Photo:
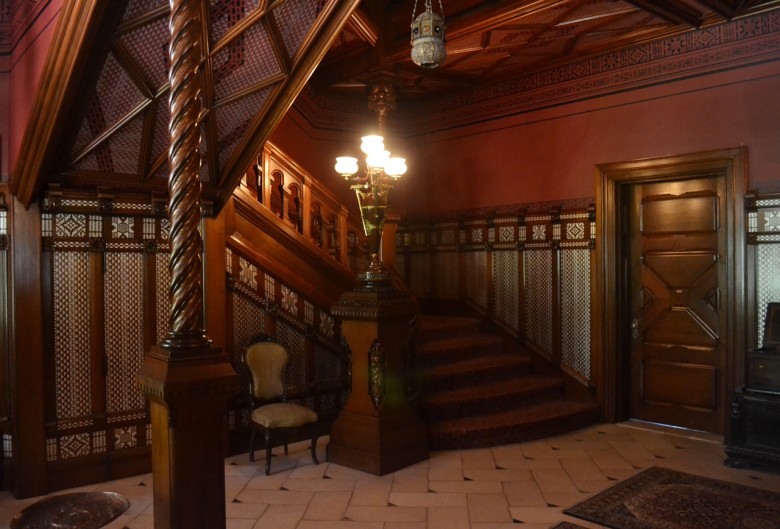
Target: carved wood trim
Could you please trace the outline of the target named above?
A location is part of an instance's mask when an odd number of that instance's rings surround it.
[[[107,30],[115,25],[111,21],[122,15],[127,0],[118,0],[114,2],[104,2],[97,0],[75,0],[64,4],[41,76],[41,83],[20,148],[15,168],[9,182],[10,190],[26,208],[30,206],[54,166],[55,153],[51,152],[56,142],[52,140],[63,131],[69,120],[69,110],[81,95],[78,91],[78,84],[72,80],[86,74],[91,56],[100,52],[84,53],[100,41],[107,42]]]

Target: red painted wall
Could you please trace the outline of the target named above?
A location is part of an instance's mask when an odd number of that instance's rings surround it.
[[[409,172],[394,188],[391,203],[411,213],[431,213],[464,209],[592,197],[595,193],[596,164],[689,153],[746,145],[748,149],[750,186],[762,192],[780,192],[780,96],[780,61],[764,64],[612,95],[527,113],[503,119],[414,138],[401,148],[408,157]],[[271,139],[317,178],[333,178],[325,184],[345,187],[333,176],[332,161],[338,152],[356,148],[359,134],[355,133],[319,137],[299,119],[287,118]]]
[[[14,165],[32,107],[34,103],[43,68],[63,2],[63,0],[51,0],[25,33],[14,45],[11,53],[0,60],[0,135],[2,139],[0,146],[0,174],[5,181]]]

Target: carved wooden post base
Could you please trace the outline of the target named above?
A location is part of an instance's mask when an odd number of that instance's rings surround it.
[[[238,390],[238,378],[232,366],[218,349],[209,347],[199,350],[187,350],[186,355],[156,346],[146,356],[142,368],[137,377],[139,385],[150,401],[152,428],[152,450],[154,501],[154,529],[181,529],[199,527],[226,528],[224,467],[225,445],[225,418],[228,400]]]
[[[342,331],[352,353],[352,391],[342,411],[332,426],[327,452],[328,461],[376,475],[386,474],[428,458],[428,444],[424,423],[409,405],[407,395],[409,391],[407,381],[415,369],[413,325],[418,312],[416,303],[408,294],[387,290],[358,290],[343,294],[333,309],[333,314],[342,320]]]

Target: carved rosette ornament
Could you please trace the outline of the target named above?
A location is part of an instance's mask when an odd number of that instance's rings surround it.
[[[368,354],[368,361],[369,375],[368,382],[369,394],[376,409],[380,410],[384,401],[386,390],[385,380],[386,366],[386,353],[384,348],[378,340],[374,339]]]
[[[171,256],[170,260],[171,282],[170,292],[171,296],[170,330],[167,338],[162,345],[167,348],[197,347],[209,345],[203,329],[201,273],[202,245],[198,228],[201,216],[199,171],[201,162],[198,150],[200,142],[200,130],[198,120],[201,106],[200,99],[200,88],[201,84],[199,66],[201,59],[200,37],[201,33],[199,3],[190,1],[174,1],[171,6],[170,27],[170,92],[169,101],[171,110],[169,159],[171,172],[169,179],[169,201]]]

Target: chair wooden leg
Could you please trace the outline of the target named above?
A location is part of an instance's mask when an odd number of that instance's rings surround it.
[[[285,455],[289,455],[288,448],[288,443],[286,439],[285,438],[284,445],[284,453]]]
[[[271,433],[271,429],[266,429],[265,435],[266,447],[266,462],[265,475],[269,475],[270,473],[271,462],[272,454]]]
[[[250,462],[254,462],[255,439],[256,429],[253,424],[250,437],[249,460]]]

